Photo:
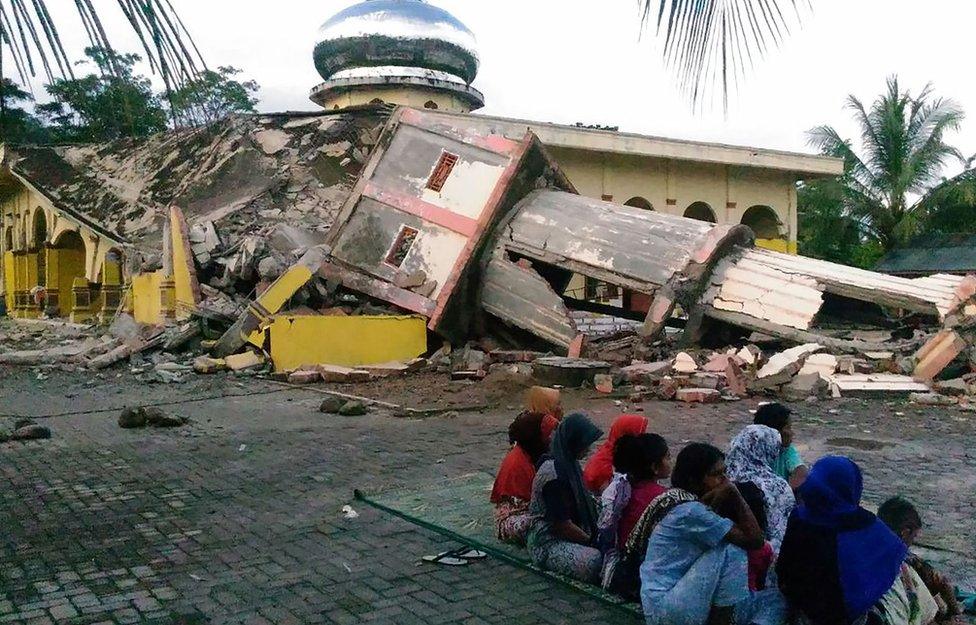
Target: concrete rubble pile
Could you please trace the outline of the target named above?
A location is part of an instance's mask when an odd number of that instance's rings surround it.
[[[459,380],[478,380],[499,366],[562,387],[590,384],[599,392],[627,398],[709,402],[759,395],[804,399],[878,393],[916,394],[917,401],[965,404],[976,389],[976,277],[939,275],[909,280],[754,247],[754,233],[743,225],[724,226],[581,197],[531,131],[516,135],[471,116],[403,108],[377,117],[310,116],[285,122],[271,117],[237,121],[199,143],[217,154],[202,171],[187,172],[182,156],[160,147],[152,180],[169,167],[180,181],[160,190],[133,188],[132,198],[182,204],[190,268],[200,299],[182,327],[134,328],[120,317],[111,333],[43,356],[53,361],[99,367],[128,359],[137,373],[176,380],[189,372],[267,372],[294,383],[360,381],[433,369]],[[583,278],[643,297],[643,309],[572,298],[570,284]],[[145,175],[145,158],[119,159],[110,174],[133,185]],[[130,231],[149,233],[153,220],[140,219]],[[7,354],[6,363],[29,357]],[[136,216],[116,206],[114,214]]]

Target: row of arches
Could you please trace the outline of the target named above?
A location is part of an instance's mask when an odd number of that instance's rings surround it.
[[[2,251],[3,282],[8,310],[16,316],[32,317],[44,314],[83,320],[90,316],[118,306],[120,299],[118,295],[123,281],[122,271],[123,251],[112,247],[96,267],[95,284],[88,281],[86,269],[91,251],[79,231],[51,229],[45,210],[39,208],[20,222],[20,244],[15,243],[15,230],[12,224],[3,228]]]
[[[755,205],[746,210],[741,218],[740,223],[748,226],[752,229],[758,239],[778,239],[783,237],[783,229],[779,218],[776,213],[771,207],[763,205]],[[683,213],[684,217],[710,223],[717,223],[717,217],[711,206],[707,202],[697,201],[689,205]],[[626,201],[624,205],[645,210],[654,210],[652,203],[643,197],[635,196]]]

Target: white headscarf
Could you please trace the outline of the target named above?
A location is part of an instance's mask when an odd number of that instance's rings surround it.
[[[794,494],[788,482],[774,473],[772,469],[772,464],[780,454],[782,441],[780,433],[774,429],[763,425],[749,425],[732,440],[726,464],[728,477],[734,482],[752,482],[763,492],[767,521],[766,535],[774,550],[778,553],[786,531],[787,522],[796,503]]]

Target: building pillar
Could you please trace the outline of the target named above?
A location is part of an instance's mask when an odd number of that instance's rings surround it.
[[[14,295],[15,301],[14,316],[18,318],[25,318],[29,316],[29,308],[28,263],[27,254],[25,251],[15,252],[14,258],[15,274],[15,290]]]
[[[115,262],[107,257],[103,263],[101,297],[101,303],[100,318],[103,323],[111,320],[118,310],[121,304],[122,286],[122,274],[120,262]]]
[[[73,301],[70,316],[70,321],[74,323],[87,323],[92,317],[92,302],[91,293],[87,279],[82,277],[74,278],[72,289]]]
[[[160,283],[160,315],[163,320],[174,319],[176,315],[176,289],[175,282],[170,276],[164,276]]]
[[[48,317],[57,317],[64,316],[63,312],[68,302],[61,302],[60,267],[61,256],[58,249],[49,244],[45,246],[46,260],[46,289],[47,299],[45,311]]]

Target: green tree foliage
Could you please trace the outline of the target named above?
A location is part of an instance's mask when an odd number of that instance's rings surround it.
[[[148,78],[134,73],[134,66],[141,58],[134,54],[121,55],[103,48],[91,47],[84,51],[98,71],[79,78],[57,79],[47,86],[52,102],[38,106],[38,110],[50,124],[56,140],[74,142],[101,142],[126,137],[144,137],[165,129],[167,121],[166,113]]]
[[[965,114],[952,100],[934,97],[928,85],[916,96],[901,90],[897,78],[888,79],[886,91],[868,108],[854,96],[849,96],[847,105],[860,129],[860,150],[830,126],[821,126],[810,131],[810,142],[824,154],[844,159],[845,172],[839,180],[813,183],[800,188],[801,251],[812,256],[868,266],[875,257],[907,243],[920,232],[938,228],[971,227],[976,221],[973,214],[974,183],[976,176],[958,150],[945,141],[946,134],[959,128]],[[960,175],[947,179],[942,176],[944,169],[951,164],[964,164],[967,169]]]
[[[23,90],[19,85],[8,79],[1,79],[0,84],[0,142],[16,144],[21,143],[36,143],[45,142],[48,138],[46,130],[41,123],[24,105],[29,106],[34,102],[31,94]]]
[[[255,81],[241,81],[234,79],[242,70],[228,66],[222,66],[215,71],[206,70],[171,94],[170,101],[175,118],[180,125],[199,126],[211,123],[233,113],[256,113],[258,85]]]

